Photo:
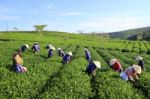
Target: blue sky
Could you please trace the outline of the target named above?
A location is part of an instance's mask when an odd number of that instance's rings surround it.
[[[8,30],[13,30],[14,27],[16,27],[20,30],[34,30],[33,25],[42,24],[47,24],[46,30],[58,31],[75,32],[81,30],[84,32],[110,32],[123,30],[135,28],[142,27],[150,26],[150,14],[149,12],[150,8],[149,3],[150,5],[150,0],[0,0],[0,31],[5,30],[6,30],[6,23],[5,25],[6,21],[7,23]]]

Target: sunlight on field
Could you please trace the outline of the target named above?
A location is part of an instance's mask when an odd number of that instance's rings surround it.
[[[0,38],[0,62],[1,60],[0,67],[0,80],[1,78],[0,85],[0,97],[5,98],[43,98],[43,99],[47,98],[51,99],[56,98],[63,98],[72,99],[70,98],[79,99],[88,99],[86,98],[93,99],[97,98],[104,99],[125,99],[123,98],[129,99],[133,98],[134,99],[148,99],[150,96],[149,89],[150,91],[150,83],[149,85],[150,80],[149,75],[150,77],[150,64],[149,60],[150,60],[149,54],[146,53],[150,50],[150,43],[145,41],[144,42],[123,40],[108,39],[108,38],[99,39],[97,36],[93,41],[93,37],[82,35],[72,34],[68,34],[66,39],[66,34],[56,33],[49,33],[43,34],[39,39],[40,49],[40,53],[36,55],[31,51],[31,47],[36,40],[36,36],[39,34],[29,33],[9,33],[7,34],[3,34]],[[134,59],[138,55],[144,57],[146,71],[140,77],[139,83],[131,84],[133,83],[123,81],[119,76],[119,74],[115,72],[109,67],[108,62],[110,58],[116,58],[120,61],[124,68],[126,68],[134,63],[136,63]],[[26,43],[30,45],[30,49],[23,54],[24,64],[28,69],[28,73],[15,73],[12,69],[12,55],[21,45]],[[47,51],[44,47],[49,43],[53,44],[56,48],[60,47],[64,49],[65,52],[71,50],[73,53],[73,59],[70,64],[63,65],[61,62],[62,58],[58,56],[55,50],[54,55],[51,59],[47,59]],[[84,47],[86,47],[90,50],[93,60],[97,60],[101,62],[102,68],[97,71],[97,75],[94,80],[89,76],[84,73],[85,69],[88,63],[85,58],[84,53]]]

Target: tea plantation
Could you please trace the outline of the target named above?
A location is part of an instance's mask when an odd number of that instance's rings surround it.
[[[42,33],[39,37],[39,33],[24,33],[0,33],[0,99],[34,99],[150,99],[150,42],[146,41],[137,41],[119,40],[99,37],[97,36],[86,35],[63,33],[58,33],[54,32],[48,33]],[[118,58],[122,65],[124,69],[131,65],[136,63],[135,58],[137,55],[141,55],[144,59],[145,65],[145,69],[144,74],[140,75],[140,79],[137,83],[125,82],[120,78],[118,73],[114,72],[109,66],[108,61],[112,58]],[[22,44],[30,44],[30,49],[23,53],[24,66],[28,67],[28,73],[17,73],[12,70],[12,55],[19,49]],[[56,50],[53,57],[47,60],[47,51],[44,47],[49,43],[54,45],[56,48],[60,47],[64,49],[65,52],[71,50],[73,53],[73,60],[68,64],[62,65],[62,57],[58,56]],[[84,47],[88,47],[88,48],[91,53],[93,61],[94,60],[100,61],[102,68],[97,70],[97,74],[95,78],[90,77],[84,72],[88,63],[85,58],[84,53]],[[40,54],[34,54],[31,49],[31,47],[35,41],[39,42],[40,46]]]

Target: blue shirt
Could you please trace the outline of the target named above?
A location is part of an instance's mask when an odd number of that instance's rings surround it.
[[[37,52],[38,52],[40,48],[38,44],[34,44],[36,45],[33,45],[32,49]]]
[[[23,52],[27,49],[25,45],[22,45],[21,48],[22,53]]]
[[[86,69],[86,72],[89,74],[91,74],[96,67],[93,62],[91,64],[90,62]]]
[[[140,60],[138,64],[140,66],[141,66],[142,69],[144,69],[144,61],[142,60]]]
[[[66,62],[70,61],[71,60],[71,56],[67,54],[65,54],[64,58],[63,56],[63,61]]]
[[[89,51],[85,51],[86,58],[89,62],[91,58],[91,56]]]
[[[58,55],[60,56],[64,56],[64,54],[63,50],[58,50]]]
[[[51,48],[48,53],[48,57],[54,56],[53,55],[53,50]]]

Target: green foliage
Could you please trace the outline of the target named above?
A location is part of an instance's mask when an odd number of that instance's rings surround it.
[[[20,48],[21,44],[29,44],[31,49],[32,44],[36,41],[38,34],[34,33],[0,33],[0,61],[1,59],[0,66],[0,97],[3,99],[8,98],[29,98],[33,99],[35,98],[52,99],[56,98],[57,99],[115,99],[149,99],[150,95],[149,91],[150,89],[149,80],[150,72],[149,74],[150,66],[150,59],[149,55],[145,53],[150,47],[149,42],[138,42],[115,40],[102,38],[102,39],[95,37],[95,39],[83,35],[69,34],[53,32],[50,33],[46,32],[39,37],[40,53],[36,55],[30,49],[23,54],[24,64],[28,69],[28,73],[15,73],[12,69],[12,56],[15,51]],[[112,58],[117,58],[121,63],[124,69],[133,64],[137,64],[134,58],[138,55],[140,55],[144,58],[145,66],[145,72],[140,76],[140,80],[134,84],[124,81],[120,78],[118,73],[113,71],[109,66],[109,60]],[[54,55],[51,59],[47,59],[47,51],[44,47],[49,43],[53,44],[56,48],[61,47],[66,52],[70,50],[73,52],[73,60],[68,64],[63,65],[61,62],[63,58],[58,56],[56,51],[54,51]],[[84,72],[88,63],[85,59],[84,47],[86,46],[91,53],[93,60],[101,61],[101,67],[103,68],[97,70],[97,74],[95,78],[90,77]],[[124,49],[130,50],[125,52],[124,53]],[[67,42],[65,39],[67,34]]]
[[[34,25],[35,30],[39,32],[43,31],[44,29],[47,25]]]

